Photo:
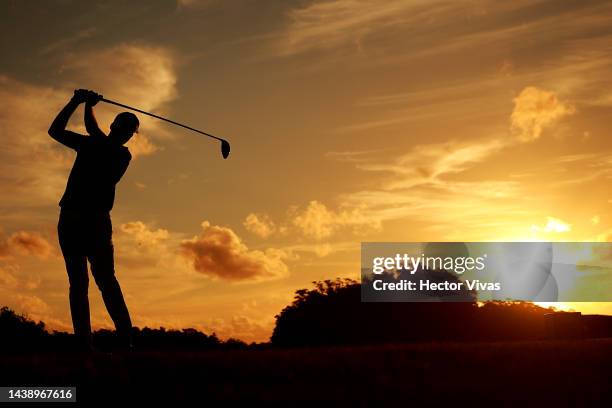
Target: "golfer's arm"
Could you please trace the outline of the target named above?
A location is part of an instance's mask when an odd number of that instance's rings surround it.
[[[66,105],[58,114],[52,123],[47,133],[54,139],[63,144],[65,144],[64,135],[66,131],[66,127],[71,116],[78,107],[79,103],[73,97]]]
[[[93,111],[93,107],[86,102],[84,112],[84,120],[85,126],[87,131],[90,136],[99,137],[105,137],[107,136],[99,127]]]
[[[132,157],[130,153],[127,153],[126,157],[119,163],[121,163],[115,170],[113,176],[112,174],[112,179],[115,184],[119,182],[125,173],[130,163]]]

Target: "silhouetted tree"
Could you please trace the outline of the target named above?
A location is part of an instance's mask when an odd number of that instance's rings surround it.
[[[17,313],[7,307],[2,307],[0,310],[0,350],[7,352],[39,346],[48,335],[45,329],[45,324],[42,322],[36,322],[23,315]]]
[[[471,294],[466,292],[462,302],[361,302],[361,284],[349,278],[314,282],[314,289],[301,289],[297,291],[293,303],[284,308],[276,317],[276,323],[271,339],[273,345],[288,346],[302,346],[330,344],[367,344],[389,342],[422,341],[465,341],[537,339],[547,338],[545,315],[559,312],[541,307],[529,302],[476,302],[475,297],[470,301]]]
[[[48,333],[43,322],[34,322],[26,316],[17,314],[7,307],[1,307],[0,312],[0,350],[5,352],[26,351],[73,351],[75,340],[74,335],[63,332]],[[165,351],[192,351],[216,348],[244,348],[249,346],[242,341],[234,338],[222,341],[214,334],[208,335],[193,328],[188,328],[180,330],[168,330],[164,328],[154,329],[146,327],[142,329],[135,327],[132,334],[138,350]],[[100,350],[112,350],[117,347],[114,331],[101,329],[93,333],[94,343]]]
[[[428,340],[456,340],[465,338],[467,333],[462,330],[463,326],[461,319],[471,315],[476,307],[475,302],[448,303],[444,302],[430,303],[426,302],[406,303],[369,303],[361,302],[361,284],[348,278],[313,282],[315,288],[310,290],[304,289],[298,290],[293,303],[285,308],[276,317],[276,325],[271,338],[272,343],[276,345],[363,344],[381,342]]]

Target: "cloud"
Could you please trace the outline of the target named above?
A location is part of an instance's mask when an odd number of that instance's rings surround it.
[[[500,91],[500,81],[494,77],[486,79],[479,77],[474,81],[464,82],[458,85],[435,86],[422,90],[366,97],[359,105],[366,107],[382,107],[387,105],[408,107],[392,110],[393,115],[381,118],[367,119],[363,121],[341,126],[335,129],[340,133],[369,130],[378,128],[404,124],[409,122],[429,120],[452,113],[452,117],[475,118],[483,117],[482,104],[487,103],[492,106],[488,109],[495,109],[496,104],[484,99],[488,92],[494,93]],[[519,141],[526,142],[534,140],[540,137],[544,128],[552,126],[565,117],[573,114],[577,111],[572,104],[560,101],[554,92],[548,91],[532,86],[527,86],[513,99],[514,108],[511,114],[511,131]]]
[[[169,235],[167,230],[163,229],[152,230],[139,220],[122,224],[120,226],[121,231],[133,236],[135,238],[139,245],[155,246],[162,241],[167,239]]]
[[[377,30],[404,24],[409,20],[413,23],[420,21],[425,21],[440,11],[435,3],[440,2],[414,0],[410,1],[400,0],[393,0],[384,2],[356,0],[336,0],[332,1],[315,1],[303,7],[290,10],[287,15],[290,22],[284,34],[280,49],[280,55],[290,55],[317,49],[329,49],[348,44],[360,48],[363,37]]]
[[[273,223],[267,215],[259,215],[252,213],[248,215],[243,223],[244,227],[250,232],[262,238],[266,238],[273,234],[276,230],[275,224]]]
[[[359,241],[350,239],[346,241],[334,240],[333,243],[327,242],[300,243],[283,247],[284,250],[294,254],[295,259],[299,259],[299,253],[311,254],[319,258],[326,257],[334,253],[343,252],[353,252],[359,250]],[[309,262],[306,259],[304,263]]]
[[[521,191],[519,182],[480,176],[476,180],[460,178],[466,173],[512,144],[501,137],[487,140],[453,141],[414,146],[409,152],[394,158],[386,158],[375,161],[357,163],[356,167],[364,171],[388,173],[384,180],[371,188],[342,194],[339,198],[347,208],[359,208],[365,219],[374,220],[379,223],[387,221],[417,220],[428,225],[423,228],[423,236],[431,230],[436,239],[463,239],[475,231],[485,238],[488,231],[496,234],[509,232],[514,226],[518,217],[528,212],[521,204]]]
[[[441,184],[444,176],[460,173],[466,170],[475,164],[481,162],[508,145],[499,138],[487,140],[464,142],[452,141],[416,146],[408,152],[395,158],[376,163],[358,163],[357,168],[368,171],[387,172],[395,175],[384,185],[386,190],[403,189],[424,184],[434,183]]]
[[[10,236],[7,241],[8,247],[13,249],[16,252],[23,255],[31,255],[45,260],[52,252],[53,248],[47,240],[39,233],[35,232],[19,231]]]
[[[305,235],[318,239],[329,237],[338,225],[335,221],[334,214],[323,204],[317,201],[311,201],[305,210],[304,210],[294,218],[293,223],[302,230]]]
[[[511,115],[511,121],[512,129],[520,141],[527,142],[539,139],[544,128],[554,124],[564,117],[574,113],[575,109],[572,105],[560,101],[554,93],[533,86],[529,86],[524,88],[518,96],[514,100],[514,109]]]
[[[305,237],[314,239],[318,241],[330,237],[337,232],[348,229],[357,234],[381,229],[380,223],[365,216],[359,207],[341,208],[334,210],[329,209],[326,205],[316,200],[312,200],[305,207],[291,206],[287,213],[287,218],[277,227],[267,214],[249,214],[243,224],[247,230],[262,238],[266,238],[276,233],[282,235],[293,231]],[[333,251],[329,245],[317,243],[313,246],[306,246],[302,245],[287,247],[296,249],[300,251],[312,252],[320,256],[325,256]]]
[[[172,233],[166,229],[158,228],[137,220],[123,223],[119,226],[114,237],[117,261],[122,266],[138,273],[149,274],[156,269],[187,272],[190,268],[184,258],[176,254],[176,248],[180,240],[181,234]]]
[[[379,152],[383,151],[383,149],[371,149],[373,150],[350,151],[342,151],[340,152],[336,151],[326,152],[325,157],[341,162],[350,162],[357,163],[367,161],[369,160],[369,155]]]
[[[556,233],[562,233],[571,231],[571,225],[560,219],[548,216],[547,218],[547,222],[544,226],[532,225],[531,229],[533,232]]]
[[[17,255],[25,255],[34,256],[43,259],[47,258],[53,253],[53,248],[49,242],[38,232],[19,231],[14,233],[6,239],[0,242],[0,259],[11,257]]]
[[[289,269],[283,260],[287,258],[288,254],[281,250],[270,248],[264,251],[256,250],[250,250],[230,228],[212,225],[207,220],[201,223],[203,230],[201,234],[189,240],[183,240],[180,245],[182,254],[191,261],[195,270],[209,277],[235,281],[256,281],[274,279],[287,275]]]
[[[66,182],[66,171],[70,164],[73,154],[66,149],[59,149],[46,133],[55,113],[62,107],[64,93],[51,87],[35,86],[20,82],[6,76],[0,75],[0,125],[0,142],[3,147],[0,151],[0,188],[3,192],[3,207],[15,206],[19,207],[30,206],[34,203],[48,202],[57,200]]]
[[[612,69],[612,34],[605,32],[610,25],[610,17],[602,18],[603,14],[610,16],[609,10],[612,6],[608,3],[607,10],[599,10],[596,17],[584,21],[584,26],[592,29],[596,27],[605,28],[600,36],[589,36],[574,38],[563,44],[563,54],[559,57],[557,65],[551,68],[547,67],[540,72],[536,78],[531,78],[531,82],[545,83],[566,95],[572,95],[572,100],[583,107],[612,107],[612,79],[609,74]]]
[[[462,2],[443,0],[391,0],[383,2],[371,0],[331,0],[327,1],[312,1],[303,6],[290,9],[287,13],[288,22],[279,36],[281,40],[277,52],[281,55],[293,55],[315,50],[337,50],[343,47],[352,47],[361,54],[368,52],[374,57],[370,59],[373,64],[388,64],[427,56],[436,57],[443,54],[464,53],[474,54],[474,50],[492,49],[496,46],[509,47],[518,42],[523,43],[528,39],[535,43],[534,38],[545,33],[548,38],[567,38],[567,31],[581,31],[583,25],[605,27],[609,20],[600,16],[608,11],[599,4],[587,5],[563,4],[558,7],[536,10],[531,1],[509,2],[498,2],[491,0],[472,2]]]
[[[206,325],[205,332],[214,332],[219,337],[223,339],[232,338],[240,339],[247,342],[267,340],[274,326],[274,320],[270,317],[262,319],[256,319],[242,314],[231,316],[227,318],[215,318],[210,320]]]
[[[4,242],[0,241],[0,260],[10,257],[10,251],[7,242]]]
[[[34,320],[45,320],[45,321],[51,310],[50,306],[42,299],[37,296],[29,294],[17,294],[15,298],[16,308],[20,313],[24,313]]]
[[[4,266],[0,266],[0,287],[2,287],[10,289],[14,289],[18,287],[19,282],[15,275],[16,267],[13,265],[6,265]]]
[[[40,55],[45,56],[66,48],[70,47],[74,47],[74,45],[84,40],[91,38],[98,30],[94,27],[88,27],[84,29],[77,32],[72,32],[67,36],[60,39],[47,45],[40,51]]]
[[[327,208],[327,206],[316,200],[312,200],[303,210],[295,209],[295,213],[292,222],[300,231],[305,236],[319,240],[330,237],[333,233],[342,228],[348,227],[353,229],[353,232],[358,233],[365,230],[378,230],[381,228],[380,223],[365,216],[361,209],[357,207],[348,209],[340,209],[337,211],[333,211]]]
[[[370,117],[366,115],[353,120],[348,124],[339,126],[335,129],[339,133],[362,131],[395,126],[404,131],[408,123],[431,121],[440,121],[440,117],[448,117],[451,121],[458,117],[465,118],[481,118],[483,113],[482,104],[487,103],[489,111],[495,109],[495,104],[491,104],[490,99],[485,99],[485,95],[498,94],[500,89],[500,80],[496,77],[484,77],[480,75],[470,81],[464,78],[447,82],[426,83],[422,85],[416,85],[408,91],[374,95],[369,95],[356,102],[360,108],[368,108],[373,112],[382,112],[383,116]],[[506,108],[505,102],[497,104],[505,110]]]

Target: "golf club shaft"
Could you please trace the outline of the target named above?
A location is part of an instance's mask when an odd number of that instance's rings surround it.
[[[218,137],[199,130],[183,124],[177,122],[145,111],[126,105],[104,98],[99,99],[104,102],[125,108],[131,110],[162,120],[187,129],[204,135],[215,139],[223,142],[225,140]]]

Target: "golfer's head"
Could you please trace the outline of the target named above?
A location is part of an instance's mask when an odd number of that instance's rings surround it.
[[[136,133],[138,130],[139,124],[139,120],[133,113],[127,112],[123,112],[117,115],[110,127],[111,130],[109,136],[118,143],[122,145],[128,142],[135,132]]]

